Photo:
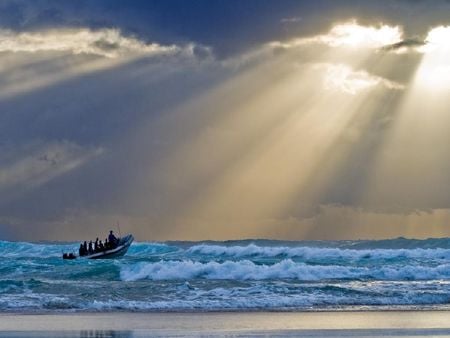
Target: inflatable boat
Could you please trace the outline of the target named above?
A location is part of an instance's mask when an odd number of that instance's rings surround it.
[[[119,238],[117,245],[113,248],[109,248],[109,249],[96,252],[88,255],[78,256],[72,253],[63,253],[63,259],[74,259],[78,258],[95,259],[108,259],[117,258],[125,255],[133,241],[134,237],[130,234],[126,235],[126,236]]]

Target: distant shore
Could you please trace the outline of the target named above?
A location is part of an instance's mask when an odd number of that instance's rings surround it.
[[[234,336],[263,335],[285,337],[300,335],[308,337],[357,336],[369,336],[373,337],[414,335],[415,336],[450,336],[450,311],[352,311],[348,312],[239,312],[171,313],[138,313],[128,312],[94,313],[27,314],[7,313],[0,314],[0,337],[56,337],[58,332],[65,332],[63,337],[142,337],[150,335],[155,336],[177,336],[218,335],[229,334]]]

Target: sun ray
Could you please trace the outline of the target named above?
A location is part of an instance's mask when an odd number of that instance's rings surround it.
[[[428,35],[425,46],[421,47],[422,59],[413,77],[409,88],[399,108],[389,134],[386,138],[384,147],[381,151],[374,165],[373,175],[367,190],[365,203],[375,205],[381,208],[385,208],[389,205],[396,205],[407,210],[413,210],[427,204],[430,209],[448,207],[445,202],[450,195],[444,188],[445,182],[449,183],[447,174],[450,169],[447,153],[447,146],[450,142],[450,116],[448,112],[450,83],[445,71],[450,65],[450,49],[448,43],[450,29],[443,27],[438,27],[431,30]]]
[[[332,63],[351,53],[344,48],[334,53],[329,51],[322,59],[330,63],[296,65],[295,61],[298,51],[288,52],[273,62],[252,68],[243,76],[231,79],[229,83],[218,90],[219,95],[206,94],[206,100],[193,106],[204,112],[206,107],[221,107],[211,112],[209,120],[202,117],[202,124],[209,126],[192,139],[188,134],[186,143],[162,166],[182,171],[177,174],[168,168],[165,172],[175,186],[181,182],[187,192],[175,215],[170,222],[185,224],[174,229],[177,234],[193,238],[200,232],[207,238],[218,238],[234,232],[274,234],[273,224],[268,224],[264,230],[264,220],[279,217],[301,192],[312,201],[323,190],[338,165],[325,175],[319,175],[324,179],[308,192],[308,182],[321,168],[321,162],[326,154],[336,148],[336,142],[368,102],[376,95],[373,88],[383,91],[402,90],[404,86],[357,69],[372,55],[370,51],[358,51],[350,61],[353,66]],[[212,222],[220,222],[213,235],[209,226]],[[241,100],[230,100],[237,95]],[[202,186],[190,189],[201,182]],[[333,76],[333,72],[338,72],[340,76]],[[331,84],[326,77],[334,79]],[[248,96],[247,91],[255,94]]]

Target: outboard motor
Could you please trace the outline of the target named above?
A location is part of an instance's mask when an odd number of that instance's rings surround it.
[[[63,253],[63,259],[74,259],[77,257],[72,253]]]

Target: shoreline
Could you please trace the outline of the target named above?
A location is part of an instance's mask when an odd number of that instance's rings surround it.
[[[6,332],[21,331],[25,332],[44,331],[52,332],[61,331],[83,331],[88,330],[107,331],[157,332],[161,333],[178,332],[190,333],[201,332],[205,333],[242,332],[278,332],[287,331],[291,332],[335,330],[346,332],[365,330],[440,330],[446,334],[450,335],[450,311],[437,310],[417,311],[412,310],[404,311],[392,310],[390,311],[359,311],[285,312],[156,312],[150,313],[128,312],[64,313],[43,314],[19,313],[0,313],[0,332]]]
[[[144,315],[172,315],[184,315],[182,314],[195,315],[214,314],[218,315],[223,314],[297,314],[324,313],[372,313],[377,312],[381,313],[392,312],[450,312],[450,302],[447,306],[436,305],[412,307],[408,306],[388,307],[384,308],[380,306],[370,307],[353,307],[333,308],[303,309],[230,309],[219,310],[215,309],[211,310],[207,309],[158,309],[144,310],[138,309],[134,310],[126,309],[102,309],[98,310],[92,309],[38,309],[34,310],[30,309],[20,310],[7,310],[0,311],[0,320],[3,316],[14,315],[49,315],[53,315],[57,316],[62,315],[111,315],[129,314]]]

